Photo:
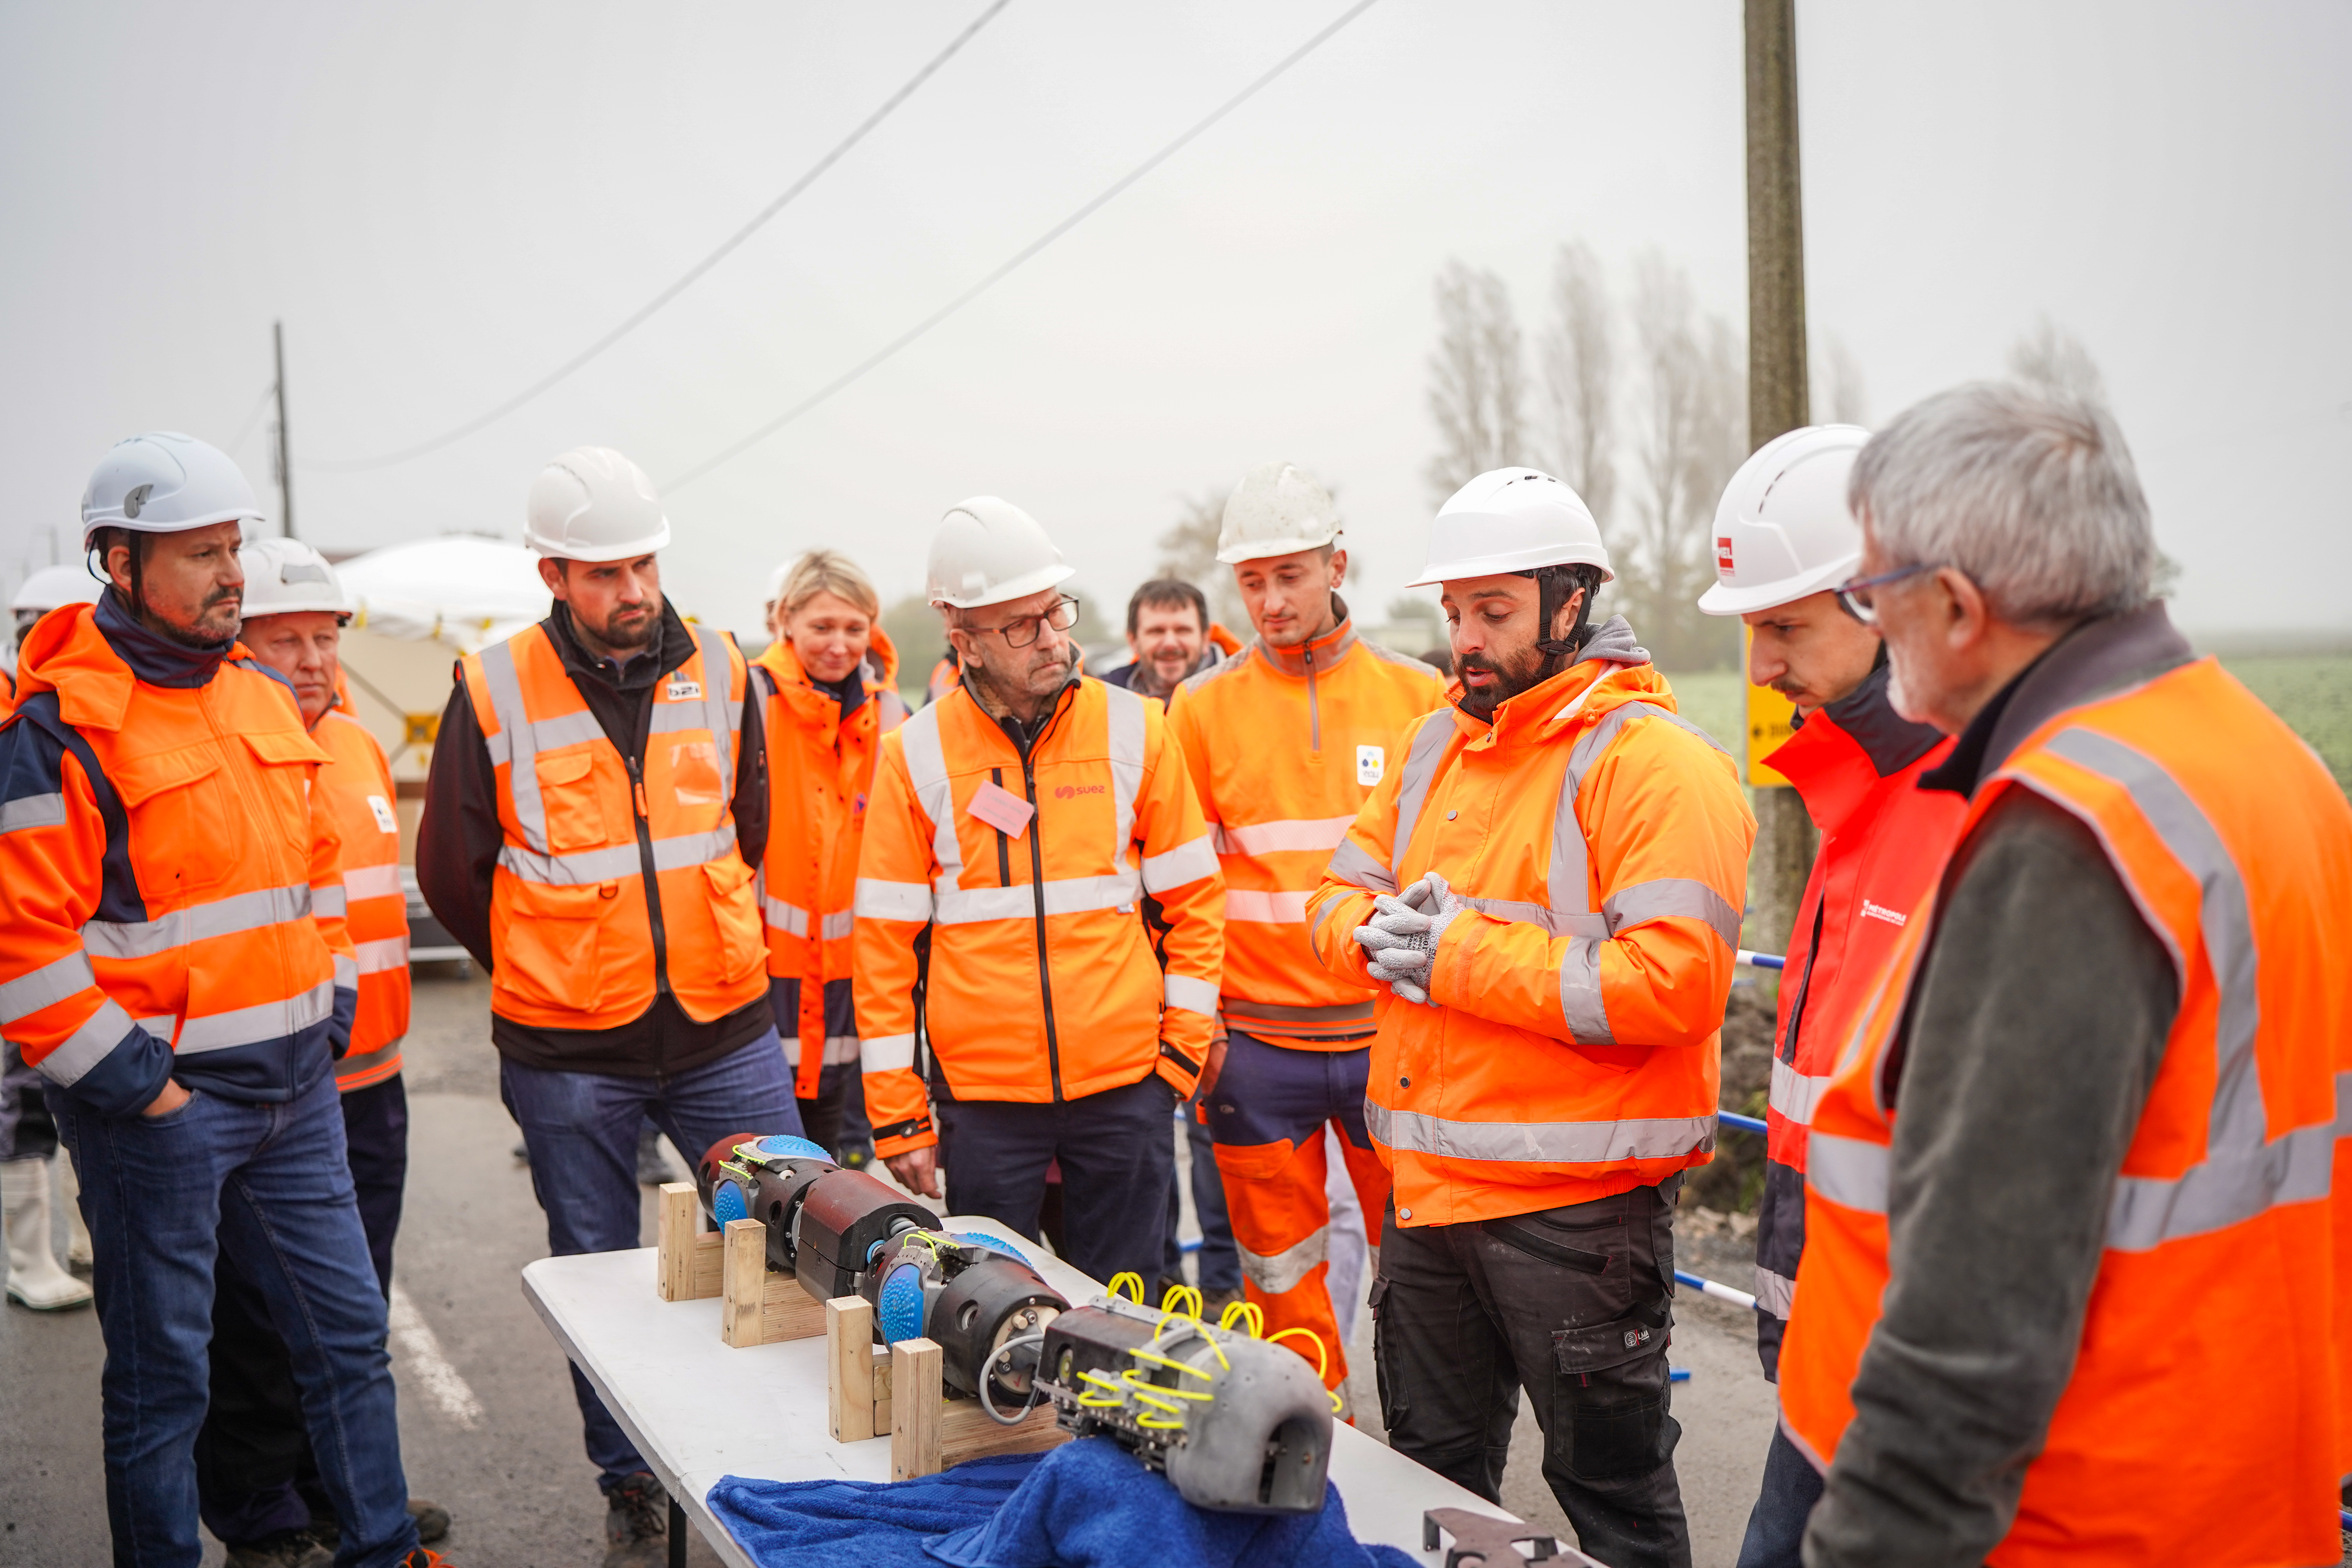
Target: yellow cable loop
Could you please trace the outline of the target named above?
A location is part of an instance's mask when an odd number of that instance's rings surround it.
[[[1100,1393],[1080,1393],[1077,1403],[1088,1408],[1123,1408],[1127,1402],[1127,1391],[1122,1383],[1094,1370],[1080,1373],[1080,1381],[1097,1390],[1108,1390],[1108,1399]]]
[[[1223,1369],[1231,1372],[1231,1363],[1215,1340],[1207,1333],[1197,1318],[1188,1320],[1177,1318],[1179,1323],[1190,1321],[1203,1342],[1207,1344]],[[1160,1343],[1172,1315],[1164,1311],[1150,1344],[1156,1346]]]
[[[1123,1285],[1130,1288],[1126,1298],[1138,1306],[1143,1305],[1145,1286],[1139,1274],[1134,1271],[1122,1271],[1112,1278],[1107,1288],[1107,1295],[1115,1300],[1120,1298]]]
[[[1266,1343],[1278,1342],[1292,1336],[1302,1336],[1315,1347],[1318,1379],[1328,1377],[1328,1358],[1327,1350],[1318,1335],[1302,1326],[1291,1326],[1266,1337]]]
[[[1207,1380],[1211,1380],[1211,1374],[1195,1366],[1153,1352],[1147,1347],[1129,1352],[1135,1359],[1149,1362],[1171,1368],[1179,1372]]]
[[[1327,1390],[1327,1394],[1330,1401],[1334,1415],[1345,1415],[1345,1405],[1337,1390]]]
[[[1264,1338],[1264,1312],[1257,1304],[1244,1300],[1235,1300],[1223,1309],[1218,1327],[1231,1331],[1237,1318],[1243,1320],[1250,1338]]]
[[[1180,1313],[1199,1322],[1204,1305],[1204,1300],[1197,1289],[1188,1285],[1176,1285],[1170,1288],[1163,1297],[1161,1308],[1164,1312]],[[1186,1310],[1183,1304],[1189,1297],[1191,1310]]]

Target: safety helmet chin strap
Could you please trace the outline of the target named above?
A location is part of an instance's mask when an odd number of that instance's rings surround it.
[[[1539,636],[1535,646],[1546,658],[1541,679],[1549,679],[1572,665],[1588,637],[1594,593],[1598,585],[1599,572],[1589,566],[1550,565],[1514,574],[1538,582],[1538,587]],[[1549,635],[1559,612],[1580,587],[1585,590],[1574,623],[1565,641]]]

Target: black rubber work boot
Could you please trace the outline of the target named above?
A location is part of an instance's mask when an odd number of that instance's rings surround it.
[[[434,1544],[446,1538],[451,1526],[451,1517],[447,1510],[426,1500],[411,1498],[406,1504],[406,1510],[415,1524],[420,1544]],[[324,1545],[332,1549],[340,1544],[340,1522],[332,1511],[323,1511],[315,1498],[312,1502],[313,1513],[309,1532]]]
[[[333,1553],[321,1544],[305,1529],[279,1531],[249,1544],[228,1546],[226,1558],[227,1568],[332,1568]]]
[[[667,1538],[668,1497],[650,1472],[636,1472],[605,1493],[609,1510],[606,1523],[608,1544],[625,1546]]]

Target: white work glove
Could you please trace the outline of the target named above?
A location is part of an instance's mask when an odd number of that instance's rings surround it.
[[[1368,954],[1368,972],[1376,979],[1389,984],[1394,994],[1417,1004],[1431,1005],[1428,984],[1436,948],[1444,930],[1465,907],[1440,874],[1430,872],[1397,895],[1377,895],[1371,922],[1354,931],[1353,937]]]

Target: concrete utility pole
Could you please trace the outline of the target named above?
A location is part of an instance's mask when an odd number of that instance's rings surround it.
[[[287,416],[287,398],[283,354],[282,322],[272,322],[276,374],[275,392],[277,418],[276,434],[276,468],[281,496],[281,532],[289,539],[296,537],[294,509],[291,491],[291,470]]]
[[[1749,331],[1749,437],[1751,451],[1787,431],[1810,424],[1793,0],[1745,0]],[[1748,690],[1749,781],[1756,788],[1759,836],[1750,873],[1751,938],[1765,951],[1786,952],[1818,837],[1794,790],[1755,761],[1786,733],[1790,703],[1767,689]]]

